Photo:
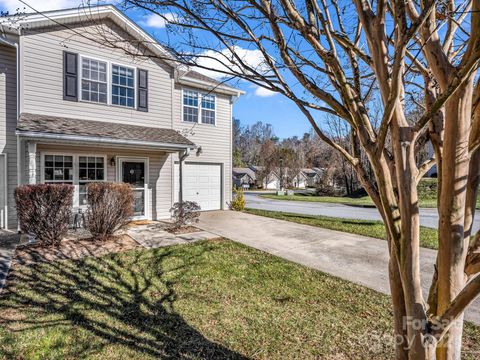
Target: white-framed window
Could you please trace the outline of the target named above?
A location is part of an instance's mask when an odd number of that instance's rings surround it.
[[[201,97],[202,98],[201,105],[201,122],[205,124],[210,124],[215,125],[215,96],[210,94],[202,94]]]
[[[69,155],[45,155],[44,160],[43,172],[44,183],[60,183],[73,184],[73,177],[74,173],[73,168],[73,157]]]
[[[200,92],[191,90],[183,90],[183,122],[191,122],[205,124],[216,125],[216,99],[215,95]]]
[[[111,102],[114,105],[129,107],[135,107],[135,71],[133,68],[112,64],[112,84],[111,89],[112,93]]]
[[[107,62],[97,60],[83,57],[81,59],[81,100],[86,101],[106,104],[108,100],[108,85],[107,78],[108,80],[107,72],[108,66]]]
[[[88,184],[92,182],[105,181],[105,158],[102,156],[79,156],[78,164],[79,196],[79,206],[87,205],[87,193],[86,188]]]
[[[59,153],[44,153],[42,156],[42,183],[59,183],[72,184],[75,188],[73,206],[83,206],[87,205],[87,200],[86,187],[89,183],[101,181],[106,181],[106,174],[107,168],[106,159],[106,155],[63,154]]]

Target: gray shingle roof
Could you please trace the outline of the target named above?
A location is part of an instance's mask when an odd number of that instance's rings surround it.
[[[109,139],[165,144],[195,146],[192,142],[173,129],[160,128],[131,125],[107,122],[68,118],[46,115],[42,115],[26,113],[22,113],[18,121],[17,128],[18,132],[41,133],[76,136],[95,137]]]
[[[254,171],[252,169],[248,168],[240,168],[234,167],[232,170],[233,174],[236,176],[242,176],[246,174],[253,180],[256,180],[256,176]]]

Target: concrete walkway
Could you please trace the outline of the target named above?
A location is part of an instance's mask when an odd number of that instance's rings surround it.
[[[19,242],[19,237],[17,234],[0,230],[0,290],[3,288],[11,263],[13,257],[15,252],[16,247]]]
[[[217,238],[217,235],[207,231],[200,231],[191,233],[175,235],[161,229],[154,224],[152,225],[141,225],[129,228],[126,233],[145,248],[155,248],[172,245],[181,244],[202,240]]]
[[[322,271],[367,287],[386,294],[390,294],[388,275],[388,251],[386,241],[362,236],[344,233],[296,223],[232,211],[202,212],[199,225],[202,229],[272,254]],[[426,298],[433,271],[437,251],[421,248],[422,287]],[[466,319],[480,325],[480,300],[478,300],[467,310]]]

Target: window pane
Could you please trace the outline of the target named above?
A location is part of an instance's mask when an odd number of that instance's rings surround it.
[[[191,122],[198,122],[198,108],[186,107],[185,105],[184,110],[184,121]]]
[[[53,168],[45,168],[45,172],[44,177],[46,181],[51,180],[53,180]]]
[[[63,156],[59,156],[57,155],[54,157],[55,161],[55,167],[63,167]]]
[[[96,172],[96,180],[104,180],[104,170],[102,169],[97,169]]]
[[[55,168],[54,171],[54,180],[64,180],[64,175],[63,168]]]
[[[79,165],[82,169],[82,166],[84,169],[87,165],[86,164],[87,159],[86,161],[87,158],[83,156],[80,156],[79,159]]]
[[[46,155],[45,158],[45,167],[53,167],[53,156],[51,155]]]
[[[87,178],[87,169],[84,169],[80,168],[79,171],[79,180],[86,180]]]
[[[106,63],[100,61],[82,58],[82,100],[103,103],[107,102],[106,94],[107,84],[107,71]]]
[[[95,180],[95,170],[94,168],[92,169],[89,168],[88,171],[88,180]]]
[[[88,167],[91,168],[95,168],[95,157],[88,157]]]
[[[103,168],[104,160],[104,158],[102,157],[97,157],[96,160],[97,168]]]
[[[203,108],[202,113],[202,123],[209,124],[215,124],[215,112],[210,110],[204,110]]]

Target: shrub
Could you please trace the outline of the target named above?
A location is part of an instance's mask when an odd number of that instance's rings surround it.
[[[39,184],[37,185],[30,185],[20,186],[15,189],[15,197],[17,213],[21,231],[34,237],[45,245],[57,246],[67,233],[72,213],[74,187],[72,185],[60,184]]]
[[[173,228],[178,229],[198,222],[199,217],[201,208],[196,202],[190,201],[186,201],[182,202],[176,202],[170,210],[172,214],[173,222]]]
[[[121,183],[99,182],[97,183],[92,183],[87,186],[87,194],[88,206],[85,219],[87,228],[95,239],[103,240],[107,239],[129,222],[133,213],[133,192],[129,184]]]
[[[245,208],[246,203],[243,191],[242,189],[237,189],[239,190],[234,190],[234,196],[232,200],[229,205],[229,208],[232,210],[239,211],[243,211]]]

